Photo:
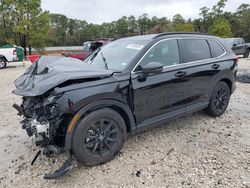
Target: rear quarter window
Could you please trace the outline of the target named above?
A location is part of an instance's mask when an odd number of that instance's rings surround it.
[[[208,40],[208,42],[210,46],[212,57],[215,58],[220,56],[225,53],[225,51],[220,44],[216,41],[212,40]]]
[[[210,49],[208,44],[206,40],[204,39],[179,39],[179,43],[181,51],[182,63],[184,63],[196,61],[208,59],[212,58],[211,57]]]

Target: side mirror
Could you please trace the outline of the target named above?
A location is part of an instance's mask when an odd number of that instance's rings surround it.
[[[161,63],[157,62],[151,62],[142,67],[142,72],[146,74],[154,73],[158,73],[162,72],[163,68],[163,65]]]
[[[234,42],[233,47],[236,47],[238,45],[235,43]]]
[[[157,62],[151,62],[146,65],[142,67],[141,68],[141,72],[138,76],[137,78],[139,82],[143,82],[146,81],[147,78],[150,73],[158,73],[162,72],[163,68],[163,65],[161,63]]]

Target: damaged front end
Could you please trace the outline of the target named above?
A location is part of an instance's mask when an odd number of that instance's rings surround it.
[[[64,140],[66,129],[67,120],[70,113],[68,109],[57,104],[56,101],[60,96],[55,96],[51,95],[45,98],[41,97],[23,97],[23,103],[19,107],[16,103],[13,107],[17,109],[19,113],[18,114],[23,116],[25,120],[21,121],[22,127],[27,132],[28,136],[33,137],[35,145],[44,148],[43,154],[50,156],[57,154],[63,148]]]
[[[25,129],[29,137],[32,137],[34,142],[36,146],[41,147],[43,151],[42,154],[48,157],[53,157],[57,155],[62,153],[64,150],[65,137],[67,125],[70,118],[69,116],[70,112],[65,108],[59,105],[55,101],[61,96],[50,96],[45,98],[39,97],[23,97],[23,102],[21,106],[14,104],[13,107],[20,113],[17,113],[25,118],[21,122],[23,130]],[[77,162],[70,153],[69,159],[65,161],[61,168],[60,168],[53,173],[45,174],[44,179],[55,179],[61,177],[73,168]],[[33,165],[38,157],[41,153],[40,149],[30,164]]]
[[[25,129],[28,135],[33,138],[35,145],[41,147],[43,151],[42,153],[47,156],[54,156],[60,153],[64,150],[67,128],[72,118],[76,112],[71,109],[71,106],[80,99],[71,98],[75,95],[69,95],[65,98],[65,93],[62,89],[59,93],[57,88],[63,88],[72,85],[80,84],[88,81],[101,79],[110,76],[114,72],[97,68],[76,59],[61,57],[41,57],[36,63],[32,64],[30,68],[20,77],[15,82],[16,89],[12,92],[15,94],[21,96],[23,100],[21,105],[14,104],[13,107],[18,111],[18,115],[23,116],[23,122],[21,120],[22,128]],[[51,179],[59,177],[71,169],[75,162],[70,153],[70,157],[61,168],[54,173],[45,176],[46,179]],[[34,161],[38,156],[36,154]]]

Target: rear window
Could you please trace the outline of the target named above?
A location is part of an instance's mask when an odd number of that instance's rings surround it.
[[[204,39],[180,39],[179,42],[181,50],[182,62],[183,63],[191,62],[196,61],[208,59],[212,58],[211,57],[209,46],[206,40]]]
[[[208,40],[210,46],[211,52],[213,58],[221,56],[225,51],[218,42],[217,42],[213,40]]]

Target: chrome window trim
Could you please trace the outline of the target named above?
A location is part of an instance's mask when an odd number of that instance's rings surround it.
[[[147,52],[142,56],[138,62],[134,67],[131,73],[132,74],[140,73],[142,71],[139,71],[135,72],[136,67],[140,64],[143,58],[148,54],[150,50],[158,44],[165,41],[172,40],[200,40],[198,39],[209,40],[206,38],[170,38],[166,39],[163,39],[157,42],[147,50]],[[215,39],[209,39],[212,40],[218,43],[224,51],[224,53],[217,57],[212,58],[212,57],[208,59],[199,60],[190,62],[182,63],[175,65],[164,66],[163,69],[165,69],[171,67],[177,67],[185,64],[187,65],[196,63],[205,61],[210,60],[215,60],[224,56],[226,53],[227,52],[223,45],[217,40]],[[179,52],[180,54],[180,50],[178,47]],[[210,49],[210,46],[208,42],[209,47]]]

